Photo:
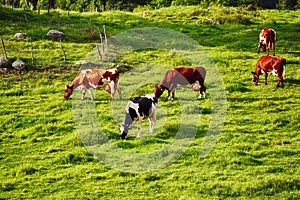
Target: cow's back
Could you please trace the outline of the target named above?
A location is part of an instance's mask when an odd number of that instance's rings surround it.
[[[272,56],[262,56],[258,61],[256,66],[258,70],[259,69],[265,71],[272,71],[274,69],[279,70],[277,71],[282,72],[284,67],[286,64],[286,59],[280,57]]]
[[[206,74],[206,70],[202,67],[194,67],[192,68],[175,68],[175,70],[179,72],[185,79],[186,80],[182,83],[190,84],[195,83],[197,81],[203,82],[205,78]]]

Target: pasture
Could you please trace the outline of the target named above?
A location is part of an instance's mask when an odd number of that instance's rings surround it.
[[[144,18],[142,12],[131,13],[115,11],[100,13],[79,13],[71,12],[71,25],[67,26],[67,13],[59,10],[52,11],[51,24],[47,25],[47,11],[41,11],[41,25],[38,27],[36,13],[27,12],[28,23],[24,23],[24,11],[15,9],[12,17],[10,8],[0,7],[0,37],[4,40],[8,56],[12,60],[23,59],[27,65],[26,71],[10,70],[8,74],[0,74],[0,199],[300,199],[300,147],[299,125],[300,43],[300,11],[266,10],[250,11],[245,8],[228,8],[214,7],[210,12],[206,8],[194,7],[174,7],[152,10]],[[151,93],[162,77],[161,73],[173,67],[190,67],[190,62],[173,49],[161,49],[149,48],[130,51],[117,58],[113,63],[120,63],[122,72],[120,82],[124,98],[118,101],[118,94],[113,102],[109,103],[109,94],[104,91],[93,91],[96,99],[93,103],[87,97],[85,101],[77,101],[79,92],[72,95],[73,100],[64,100],[63,96],[65,85],[70,83],[80,68],[74,61],[86,59],[88,54],[93,59],[98,59],[94,52],[95,44],[99,42],[97,27],[101,28],[105,25],[108,38],[134,28],[157,27],[175,31],[197,41],[206,53],[213,61],[221,76],[226,96],[226,112],[224,125],[215,145],[205,157],[198,157],[214,112],[212,97],[214,89],[214,77],[207,75],[207,99],[197,101],[197,94],[186,88],[177,88],[175,102],[167,101],[167,91],[158,101],[157,121],[152,134],[147,133],[148,121],[142,122],[142,139],[135,139],[137,129],[136,125],[129,131],[129,140],[120,140],[118,124],[122,122],[125,112],[125,106],[131,97]],[[277,77],[270,75],[268,79],[268,85],[264,86],[262,75],[257,87],[253,85],[251,71],[254,71],[256,62],[264,53],[257,54],[258,33],[263,27],[270,27],[277,31],[276,55],[287,59],[285,88],[276,88]],[[196,125],[196,132],[185,151],[170,163],[158,169],[146,169],[145,163],[135,163],[144,169],[126,170],[127,155],[149,153],[171,144],[182,125],[189,126]],[[97,160],[110,155],[100,151],[106,147],[101,137],[86,139],[82,132],[93,133],[90,118],[101,125],[101,129],[112,144],[122,150],[120,160],[112,159],[106,164]],[[67,57],[66,65],[63,60],[59,41],[46,35],[50,29],[57,29],[57,17],[59,13],[61,21],[60,29],[68,36],[62,42]],[[24,41],[17,40],[13,37],[16,32],[23,32],[28,35]],[[31,56],[29,38],[31,38],[34,52],[34,64],[31,63]],[[96,34],[91,35],[91,20]],[[87,145],[90,140],[98,143]],[[207,21],[211,18],[215,21],[211,24]],[[183,140],[177,139],[181,145]]]

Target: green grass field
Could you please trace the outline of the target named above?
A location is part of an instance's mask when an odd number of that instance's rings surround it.
[[[0,74],[0,199],[260,199],[300,199],[300,141],[299,130],[300,38],[300,11],[267,10],[249,11],[244,8],[229,8],[213,7],[212,11],[199,7],[173,7],[150,11],[144,18],[142,12],[131,13],[116,11],[100,13],[70,13],[70,26],[66,12],[56,10],[51,12],[51,25],[47,26],[47,11],[41,11],[41,23],[38,27],[37,13],[25,12],[29,22],[24,23],[24,11],[15,9],[13,17],[9,8],[0,7],[0,36],[4,41],[10,62],[21,58],[27,65],[26,70],[20,72],[10,69],[8,74]],[[148,134],[148,121],[143,122],[141,139],[135,138],[137,131],[136,124],[129,132],[130,136],[128,140],[119,140],[119,126],[124,116],[126,103],[130,97],[151,93],[165,71],[173,67],[190,66],[191,62],[179,53],[178,49],[163,49],[147,48],[126,52],[113,61],[121,65],[122,72],[120,82],[123,92],[124,100],[118,100],[118,94],[112,103],[109,102],[109,94],[104,91],[93,91],[97,100],[90,102],[88,93],[84,102],[78,101],[79,93],[72,94],[72,100],[66,101],[63,97],[65,85],[70,83],[80,68],[75,62],[88,58],[97,60],[97,56],[93,54],[96,43],[100,43],[97,27],[102,31],[104,24],[109,38],[135,28],[157,27],[184,35],[198,42],[213,61],[221,76],[226,96],[226,116],[222,131],[209,153],[203,157],[199,156],[218,105],[214,105],[213,97],[216,87],[216,76],[208,72],[206,81],[208,97],[203,100],[197,100],[197,94],[186,88],[178,88],[175,102],[167,101],[166,91],[159,100],[156,126],[154,133]],[[257,87],[253,85],[251,71],[254,71],[256,62],[263,53],[257,55],[258,32],[266,26],[277,30],[276,55],[287,59],[285,88],[276,88],[277,77],[270,75],[268,79],[268,85],[264,86],[262,76]],[[174,141],[183,146],[185,141],[190,142],[189,146],[165,167],[168,157],[159,164],[148,163],[130,162],[130,155],[145,155],[171,145]],[[64,64],[59,41],[46,35],[50,29],[57,29],[58,13],[60,17],[60,28],[67,36],[62,43],[65,50],[67,59]],[[96,130],[98,125],[109,140],[119,151],[112,155],[101,150],[109,149]],[[182,138],[174,139],[182,126],[187,130],[197,130],[192,140]],[[23,32],[27,34],[26,40],[18,41],[13,37],[16,32]],[[31,64],[30,37],[34,52],[34,63]],[[180,152],[179,146],[174,146],[169,152]],[[96,119],[95,126],[91,127],[90,119]],[[215,19],[212,25],[206,21],[211,18]],[[92,20],[94,36],[90,30]],[[102,160],[108,160],[112,163],[107,164]],[[132,169],[125,167],[132,165]]]

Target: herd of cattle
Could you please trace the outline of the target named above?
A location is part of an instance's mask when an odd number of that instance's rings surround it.
[[[189,68],[175,68],[167,71],[159,84],[154,89],[154,94],[150,94],[137,97],[129,101],[125,110],[125,116],[123,124],[120,126],[121,136],[122,139],[127,138],[129,129],[134,122],[138,121],[138,133],[137,137],[140,137],[141,124],[143,119],[149,119],[150,125],[149,133],[153,131],[156,118],[156,108],[158,101],[158,99],[166,89],[168,92],[168,99],[174,100],[174,96],[175,90],[178,85],[187,86],[191,86],[194,91],[199,91],[198,99],[206,98],[206,88],[204,84],[206,73],[205,67],[191,67]],[[77,75],[70,85],[66,85],[64,96],[64,98],[68,99],[76,88],[82,90],[82,95],[81,99],[83,101],[86,91],[90,94],[92,101],[94,97],[90,89],[91,88],[99,90],[105,90],[111,94],[110,100],[111,102],[116,91],[118,91],[120,99],[122,98],[121,91],[119,84],[119,71],[115,69],[104,70],[100,69],[89,69],[85,70],[81,70]],[[268,28],[264,28],[259,35],[258,54],[261,48],[267,55],[260,58],[257,63],[255,72],[252,72],[253,76],[253,82],[257,85],[260,74],[265,74],[265,86],[267,82],[268,73],[272,73],[274,76],[278,76],[278,82],[277,86],[283,87],[283,78],[285,75],[285,70],[286,60],[283,58],[275,56],[275,50],[276,32],[272,29]],[[269,50],[271,46],[274,55],[269,57]],[[169,96],[172,92],[172,97]]]

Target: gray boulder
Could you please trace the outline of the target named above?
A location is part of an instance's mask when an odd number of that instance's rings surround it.
[[[0,67],[5,67],[5,68],[9,66],[7,61],[3,60],[0,60]]]
[[[16,38],[20,40],[23,40],[25,38],[25,34],[21,33],[17,33],[13,36]]]
[[[63,32],[56,30],[51,30],[46,34],[49,36],[51,36],[57,38],[61,38],[65,37],[65,34]]]
[[[17,70],[21,70],[25,68],[26,66],[24,62],[20,60],[16,60],[18,61],[14,61],[12,64],[12,67]]]

